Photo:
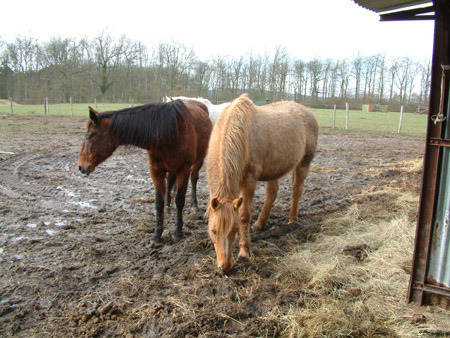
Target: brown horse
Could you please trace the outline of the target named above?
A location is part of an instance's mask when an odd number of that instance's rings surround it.
[[[288,223],[297,221],[299,200],[303,189],[303,185],[316,150],[318,133],[318,124],[314,116],[303,106],[295,102],[283,101],[257,107],[244,93],[222,112],[213,129],[209,144],[207,167],[207,173],[210,195],[210,202],[207,213],[209,217],[208,228],[210,237],[214,244],[219,269],[226,272],[232,268],[232,246],[239,233],[239,257],[248,258],[250,253],[249,225],[251,218],[251,207],[257,181],[266,181],[266,199],[262,210],[253,228],[260,231],[268,219],[272,205],[276,197],[278,188],[278,179],[291,171],[293,172],[292,204]]]
[[[151,175],[156,191],[155,205],[156,209],[156,226],[153,239],[159,243],[163,231],[164,213],[164,198],[165,192],[169,197],[171,188],[176,181],[177,190],[175,200],[177,211],[177,218],[174,236],[177,241],[183,237],[182,230],[183,222],[182,213],[185,203],[185,196],[190,175],[192,188],[192,204],[194,209],[198,210],[196,191],[196,187],[200,169],[203,164],[212,127],[206,106],[196,101],[188,101],[176,100],[172,102],[161,104],[150,104],[114,111],[99,113],[89,106],[89,119],[86,124],[86,135],[78,159],[78,165],[81,172],[87,175],[93,172],[98,165],[105,160],[121,145],[133,145],[147,150]],[[166,188],[166,175],[168,184]]]

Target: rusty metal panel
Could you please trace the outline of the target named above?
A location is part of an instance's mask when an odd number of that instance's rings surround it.
[[[442,150],[442,155],[440,163],[439,176],[440,176],[433,227],[433,231],[431,245],[431,251],[427,276],[427,282],[435,286],[450,288],[450,228],[449,224],[450,216],[450,148],[444,147]],[[445,139],[450,139],[450,129],[447,122]],[[447,109],[447,120],[450,116]]]

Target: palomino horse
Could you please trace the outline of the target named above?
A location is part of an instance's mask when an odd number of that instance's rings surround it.
[[[276,197],[278,188],[278,179],[293,170],[292,204],[289,219],[289,224],[297,220],[299,201],[310,164],[315,154],[318,134],[318,124],[314,116],[303,106],[295,102],[285,101],[273,103],[258,107],[244,94],[235,100],[222,113],[213,128],[208,149],[207,173],[210,195],[210,203],[207,211],[209,236],[214,244],[219,269],[226,272],[232,268],[232,246],[239,232],[239,257],[248,258],[250,253],[249,225],[251,218],[251,207],[257,181],[266,181],[266,198],[261,212],[253,228],[260,231],[268,219],[272,205]]]
[[[220,114],[226,107],[230,105],[230,102],[226,102],[221,104],[215,105],[210,102],[210,100],[201,97],[195,98],[190,98],[182,96],[176,97],[169,97],[165,96],[163,100],[165,102],[169,102],[173,100],[179,99],[188,100],[193,100],[198,101],[204,104],[205,104],[208,109],[211,121],[214,123],[216,122]]]
[[[177,218],[174,236],[177,241],[183,237],[182,230],[183,223],[182,214],[189,177],[191,175],[192,195],[192,202],[193,208],[198,210],[196,191],[196,187],[200,169],[203,164],[212,127],[206,107],[199,102],[178,100],[163,104],[150,104],[114,111],[99,113],[89,107],[90,114],[86,126],[86,135],[78,159],[79,170],[87,175],[93,172],[98,165],[109,157],[119,145],[133,145],[147,150],[151,175],[156,191],[155,205],[156,209],[156,225],[153,239],[159,243],[163,231],[164,211],[164,196],[166,192],[166,175],[168,179],[167,193],[170,194],[170,186],[176,182],[177,190],[175,200],[177,211]]]

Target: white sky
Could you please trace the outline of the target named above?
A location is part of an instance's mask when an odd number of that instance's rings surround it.
[[[274,52],[276,46],[285,46],[289,56],[307,61],[315,57],[338,59],[359,55],[366,56],[381,53],[394,57],[408,56],[414,59],[431,59],[433,40],[434,21],[379,22],[379,15],[360,7],[351,0],[211,0],[149,0],[145,1],[129,0],[121,1],[89,0],[66,1],[40,0],[4,0],[1,6],[0,39],[12,43],[17,36],[33,37],[44,43],[52,37],[73,38],[79,39],[83,37],[94,38],[104,31],[116,38],[125,34],[131,41],[143,43],[149,50],[160,42],[175,41],[193,49],[202,60],[220,55],[238,56],[245,55],[251,51],[256,55]]]

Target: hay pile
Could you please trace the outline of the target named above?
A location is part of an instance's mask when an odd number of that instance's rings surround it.
[[[412,337],[436,332],[449,333],[448,311],[435,307],[419,307],[407,303],[406,299],[411,267],[418,201],[418,193],[404,188],[408,186],[406,181],[383,187],[373,187],[355,198],[354,202],[346,211],[329,215],[323,222],[323,230],[314,241],[301,245],[297,251],[287,256],[280,266],[280,280],[287,285],[300,289],[304,298],[304,306],[300,308],[292,308],[287,314],[282,316],[285,326],[284,335],[290,337],[389,336]],[[404,174],[415,173],[421,169],[420,162],[417,163],[405,163],[394,170],[401,170]]]

